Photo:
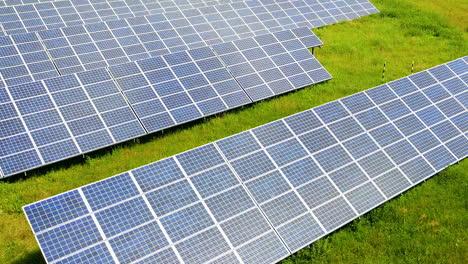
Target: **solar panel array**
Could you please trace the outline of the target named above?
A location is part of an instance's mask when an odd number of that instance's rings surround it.
[[[467,126],[468,88],[468,56],[267,124],[71,191],[25,206],[24,210],[43,253],[48,263],[86,262],[111,263],[274,263],[336,229],[468,155]]]
[[[290,2],[272,1],[261,2],[257,1],[249,1],[208,7],[201,9],[190,9],[110,21],[50,29],[22,35],[7,36],[0,38],[1,51],[0,57],[3,61],[16,60],[14,65],[7,64],[0,70],[9,85],[19,84],[53,77],[58,74],[62,75],[100,68],[150,57],[240,39],[303,26],[315,27],[357,17],[349,15],[346,18],[340,10],[349,11],[346,4],[337,2],[324,4],[310,3],[299,1]],[[41,50],[44,54],[30,58],[36,64],[29,66],[27,60],[20,60],[14,51],[19,44],[25,46],[25,40],[27,45]],[[42,65],[47,64],[48,68],[36,67],[28,71],[24,69],[38,65],[35,60],[41,60]],[[353,2],[349,4],[362,6],[358,3]],[[320,12],[320,17],[313,12]],[[367,11],[359,14],[366,15]]]
[[[67,1],[49,2],[16,6],[0,7],[0,20],[5,34],[16,34],[70,26],[128,18],[168,12],[179,12],[183,10],[190,10],[186,13],[194,12],[196,6],[200,12],[208,14],[214,10],[213,5],[230,6],[236,9],[242,9],[247,5],[252,7],[260,16],[268,10],[262,10],[267,7],[270,13],[264,15],[275,16],[282,20],[289,20],[288,15],[295,19],[301,12],[314,22],[301,21],[310,25],[320,26],[379,12],[368,0],[310,1],[300,0],[291,2],[287,0],[251,0],[247,1],[237,0],[225,0],[219,1],[215,0],[205,1],[201,0],[194,4],[190,1],[176,1],[168,0],[162,1],[134,0],[130,1],[118,0],[79,0]],[[287,9],[286,13],[280,9],[283,5]]]
[[[209,46],[112,66],[44,80],[9,86],[0,90],[0,164],[1,176],[11,175],[137,137],[257,101],[246,87],[243,80],[232,75],[226,58],[220,58]],[[262,99],[332,78],[324,68],[306,48],[322,43],[309,29],[297,28],[237,41],[232,44],[239,46],[245,43],[261,43],[262,39],[268,38],[272,44],[265,45],[266,53],[262,61],[270,60],[273,68],[264,71],[264,66],[253,71],[262,76],[272,70],[281,71],[282,81],[293,83],[288,89],[276,90],[272,93],[261,94]],[[38,60],[36,67],[31,58],[42,58],[44,50],[27,47],[37,47],[27,42],[24,47],[18,44],[19,48],[30,51],[29,53],[17,52],[14,58],[31,61],[21,70],[36,74],[46,71],[48,65]],[[267,80],[260,79],[262,87],[276,87]],[[251,56],[245,62],[253,65],[261,61]],[[13,65],[16,59],[1,61]],[[25,38],[10,39],[19,42]]]

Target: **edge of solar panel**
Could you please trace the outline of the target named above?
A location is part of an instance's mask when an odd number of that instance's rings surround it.
[[[390,200],[399,194],[411,188],[417,186],[421,182],[426,180],[434,175],[452,164],[456,163],[465,158],[468,154],[466,152],[460,157],[453,155],[457,158],[452,161],[445,164],[441,168],[432,169],[428,172],[425,172],[424,177],[421,177],[415,181],[411,180],[407,180],[410,185],[403,188],[397,192],[387,197],[387,195],[383,196],[383,200],[379,202],[372,204],[371,206],[360,212],[355,214],[352,218],[346,219],[345,221],[334,227],[329,229],[326,229],[322,227],[324,232],[322,235],[314,237],[313,239],[308,241],[306,244],[302,245],[294,250],[288,248],[282,237],[282,241],[283,245],[287,248],[289,252],[288,255],[293,253],[297,251],[307,245],[329,234],[335,230],[339,228],[369,211]],[[189,152],[196,150],[203,151],[201,150],[205,148],[211,146],[217,146],[216,152],[223,154],[223,161],[219,164],[231,164],[231,171],[239,173],[233,168],[229,158],[226,156],[226,152],[220,149],[220,142],[229,139],[239,136],[246,133],[251,133],[251,131],[256,130],[260,128],[264,128],[278,121],[273,121],[273,122],[236,134],[229,137],[218,140],[196,148],[191,150],[186,151],[164,159],[151,163],[135,169],[128,171],[131,173],[138,170],[142,170],[146,167],[147,169],[153,165],[162,163],[168,160],[174,160],[175,156],[179,162],[183,155],[188,155]],[[431,70],[433,70],[440,66],[445,66],[448,64],[452,64],[453,67],[461,67],[459,72],[453,75],[454,71],[451,67],[450,69],[452,76],[448,78],[440,80],[437,78],[433,78],[431,73],[429,78],[436,80],[436,84],[441,82],[445,80],[458,79],[458,76],[462,75],[466,76],[467,62],[468,64],[467,57],[465,57],[446,63],[447,64],[442,64],[424,71],[390,82],[388,83],[393,83],[400,80],[423,73],[427,73]],[[28,205],[22,207],[23,210],[27,218],[28,222],[33,230],[33,233],[36,233],[33,228],[34,224],[30,220],[30,215],[28,212],[28,207],[53,199],[64,195],[69,194],[74,191],[83,189],[83,188],[95,185],[95,184],[110,180],[111,179],[115,179],[125,173],[123,173],[118,175],[92,183],[83,186],[63,193],[49,198],[38,201]],[[351,189],[345,192],[341,192],[334,198],[330,200],[321,201],[319,205],[313,208],[307,207],[307,215],[311,214],[315,210],[319,207],[326,205],[333,201],[340,199],[347,201],[348,198],[345,198],[345,193],[347,194],[354,190],[363,186],[370,183],[374,183],[373,178],[368,177],[364,182],[355,186]],[[447,142],[452,141],[456,138],[460,137],[464,138],[466,143],[466,131],[459,130],[462,132],[460,136],[455,136],[449,140],[445,141],[440,141],[440,143],[435,147],[426,151],[419,151],[416,157],[413,157],[404,164],[406,164],[422,157],[430,151],[434,150],[440,146],[444,146]],[[351,98],[351,97],[356,95],[365,93],[367,91],[381,87],[377,86],[368,90],[342,98],[314,108],[313,109],[331,104],[339,101],[343,102],[342,100]],[[380,177],[402,166],[395,163],[393,167],[385,171],[380,173],[376,178]],[[189,176],[193,174],[188,172],[186,167],[181,165],[178,162],[177,169],[183,169],[187,174],[181,179],[189,179]],[[241,177],[237,176],[242,186],[251,193],[251,190],[246,187],[245,180],[241,180]],[[200,171],[212,170],[211,169],[221,166],[219,165],[202,165],[205,166],[209,166],[205,169]],[[266,217],[270,223],[270,224],[279,236],[278,228],[273,225],[271,221],[270,217]],[[369,156],[383,150],[384,146],[378,147],[378,151],[374,151],[367,154],[365,154]],[[284,118],[284,119],[294,117],[305,113],[310,110],[310,109],[303,112],[298,113]],[[144,195],[148,191],[140,191],[136,197],[140,197]],[[459,95],[467,92],[466,90],[452,95],[449,94],[452,99],[455,95]],[[92,214],[93,211],[88,210],[82,217]],[[263,147],[260,146],[260,150],[264,151],[267,147],[262,142]],[[422,89],[431,86],[417,87],[417,90],[420,90],[422,94]],[[57,226],[57,223],[47,229],[43,229],[41,232],[45,230],[51,229]],[[314,129],[308,130],[306,131],[315,131],[318,127],[322,127],[324,123]],[[357,159],[353,159],[351,164],[357,164]],[[133,180],[135,185],[139,186],[141,184],[135,180]],[[356,112],[360,113],[365,112],[366,109],[362,110]],[[256,208],[260,208],[259,203],[256,202]],[[293,221],[298,218],[298,217],[287,220],[289,221]],[[44,255],[44,253],[41,244],[38,243]],[[329,174],[325,171],[324,178]],[[211,259],[211,261],[220,258],[218,257]],[[75,218],[76,217],[71,217],[68,222]],[[250,149],[249,155],[257,151],[252,152]],[[447,116],[444,120],[450,120]],[[313,180],[309,180],[308,183],[315,181]],[[151,211],[152,206],[148,205]],[[458,64],[462,63],[462,65],[454,65],[458,63]],[[297,134],[293,138],[300,136]],[[279,171],[279,166],[275,168]],[[233,252],[231,248],[228,252]],[[465,88],[467,85],[465,82],[464,84]],[[376,106],[373,103],[371,107]],[[427,125],[425,129],[430,128]],[[427,163],[431,166],[434,166],[430,163]],[[168,185],[167,183],[164,185],[159,186],[164,186]],[[431,104],[435,106],[435,102]],[[466,114],[466,106],[464,111]],[[260,142],[258,138],[256,142]],[[407,177],[404,173],[403,177]],[[168,182],[170,182],[174,183],[174,180]],[[377,190],[381,190],[380,186]],[[301,213],[301,217],[305,213]],[[220,255],[224,256],[228,253]],[[298,134],[305,134],[303,132]],[[194,189],[198,191],[201,189]],[[282,196],[275,196],[275,198]],[[459,112],[456,116],[460,115]],[[350,116],[353,116],[352,112]],[[312,154],[308,154],[307,157]],[[152,187],[154,191],[155,187]],[[339,190],[341,188],[335,188]],[[256,239],[260,239],[257,236]],[[400,141],[401,139],[395,140]],[[35,237],[38,242],[36,235]],[[380,103],[378,104],[376,105],[381,105]],[[445,121],[440,121],[441,123]],[[406,136],[402,138],[407,138]],[[251,198],[255,201],[257,200]],[[146,255],[143,259],[147,257]],[[391,101],[395,99],[391,99]],[[281,140],[278,142],[282,142]],[[141,260],[142,258],[138,259]],[[260,210],[263,211],[263,209]]]

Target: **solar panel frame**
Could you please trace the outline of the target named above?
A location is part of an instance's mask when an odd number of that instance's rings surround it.
[[[299,136],[308,133],[307,129],[300,130],[294,128],[298,121],[310,115],[315,116],[321,124],[310,126],[310,121],[303,124],[314,131],[319,127],[325,128],[335,137],[329,126],[350,117],[354,119],[363,127],[356,115],[379,107],[385,102],[377,103],[370,101],[370,107],[365,107],[360,110],[352,112],[353,99],[360,105],[363,99],[356,96],[349,96],[327,104],[332,105],[336,102],[344,108],[347,114],[339,119],[330,112],[332,119],[322,112],[321,116],[317,115],[317,107],[211,143],[176,155],[149,165],[133,170],[133,182],[138,186],[138,178],[141,173],[148,173],[146,167],[153,169],[155,165],[171,160],[185,173],[175,181],[181,181],[204,172],[209,168],[224,166],[234,175],[237,181],[270,223],[284,246],[289,242],[289,254],[332,232],[338,228],[404,191],[418,184],[443,169],[468,155],[468,148],[458,156],[452,150],[453,144],[448,143],[455,142],[467,146],[468,142],[466,132],[457,127],[452,121],[453,117],[445,116],[445,120],[429,126],[425,125],[424,129],[440,140],[438,145],[415,156],[401,164],[397,164],[386,151],[386,147],[380,146],[369,132],[389,124],[393,125],[394,120],[390,120],[345,140],[349,141],[362,135],[366,135],[378,147],[367,152],[364,157],[352,158],[350,162],[334,169],[333,172],[352,164],[364,174],[367,179],[343,191],[338,187],[330,176],[330,171],[325,170],[322,163],[315,156],[323,151],[340,147],[344,153],[351,156],[344,142],[338,141],[333,145],[311,152],[303,144]],[[306,158],[310,158],[321,170],[321,177],[310,178],[300,185],[293,185],[280,168],[305,158],[298,155],[294,161],[279,166],[269,152],[271,148],[293,139],[298,141],[307,153]],[[276,219],[261,205],[293,193],[297,195],[300,202],[307,210],[303,214],[290,213],[295,216],[286,220]],[[301,233],[297,229],[299,219],[310,214],[324,233],[312,233],[313,237],[306,238],[298,236],[301,240],[290,240],[288,235]],[[235,162],[249,157],[251,166],[263,165],[265,157],[272,165],[252,177],[243,177]],[[254,191],[249,184],[273,173],[277,180],[282,178],[282,185],[290,187],[283,189],[277,189],[276,180],[266,182],[271,188],[259,188]],[[384,171],[378,171],[376,175],[369,174],[369,168],[375,169],[376,162],[366,165],[361,161],[377,156],[381,159],[385,157],[392,165]],[[319,203],[311,204],[306,202],[302,190],[321,192],[326,181],[329,192]],[[233,252],[236,256],[245,257],[243,260],[258,260],[258,255],[247,249]],[[451,122],[454,133],[441,133],[433,128],[444,122]],[[22,207],[27,216],[32,215],[29,211],[29,207],[48,203],[51,198]],[[273,258],[266,263],[273,263],[279,260],[273,250],[269,255],[262,254],[263,259]],[[279,131],[280,127],[285,127],[290,131],[287,136],[278,135],[275,131]],[[372,100],[370,95],[378,87],[359,93]],[[468,70],[468,65],[459,58],[456,63],[465,63],[461,75]],[[262,159],[252,158],[252,153],[264,153]],[[247,243],[256,247],[269,248],[266,240],[263,245]],[[405,135],[403,139],[393,142],[389,146],[403,141],[411,143]],[[292,228],[289,233],[281,229],[290,223]],[[455,117],[462,115],[468,111],[464,110],[455,115]],[[256,238],[257,243],[261,243],[263,236]],[[316,184],[316,188],[308,189],[310,184]],[[227,256],[232,252],[227,252],[217,257]],[[400,96],[394,98],[389,100],[399,100]],[[413,111],[405,116],[415,115]],[[365,199],[368,195],[373,197],[369,200]],[[418,88],[417,93],[426,87]],[[269,194],[263,191],[275,191]],[[73,190],[62,195],[77,191]],[[254,147],[248,147],[254,142]],[[393,175],[398,178],[388,178]],[[102,181],[108,181],[115,178],[111,178]],[[193,184],[192,188],[199,190]]]

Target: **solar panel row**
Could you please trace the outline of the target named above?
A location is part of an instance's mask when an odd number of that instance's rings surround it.
[[[190,1],[184,1],[176,4],[173,0],[167,0],[158,2],[143,0],[133,0],[129,1],[119,0],[102,0],[98,1],[80,0],[75,0],[71,1],[66,1],[46,2],[42,3],[17,6],[12,6],[0,8],[0,21],[3,22],[4,30],[9,34],[15,34],[62,27],[67,26],[113,20],[131,17],[135,17],[163,12],[171,10],[178,10],[195,8]],[[216,4],[221,4],[217,0],[213,0],[207,5],[202,1],[197,6],[206,6]],[[233,2],[242,0],[226,0],[226,2]]]
[[[247,104],[258,100],[252,97],[251,88],[247,88],[242,77],[236,78],[231,75],[230,67],[226,68],[227,58],[219,58],[210,47],[204,47],[113,66],[49,79],[1,88],[0,99],[0,167],[4,176],[10,175],[137,137],[147,133],[156,131]],[[258,77],[259,87],[271,87],[274,93],[270,92],[261,95],[261,99],[332,78],[307,49],[310,43],[314,43],[318,40],[309,29],[299,28],[237,41],[232,45],[243,47],[244,51],[257,51],[261,44],[266,53],[261,58],[249,57],[244,63],[260,66],[252,70]],[[275,71],[279,83],[266,79],[270,71]],[[256,44],[250,49],[246,49],[245,43]],[[26,58],[27,54],[20,52],[19,58]],[[270,44],[262,43],[266,39],[270,40]],[[264,67],[268,61],[272,66]],[[264,93],[260,89],[256,94]]]
[[[159,55],[205,46],[297,27],[304,25],[311,26],[308,21],[315,21],[308,12],[313,9],[305,9],[299,5],[294,7],[290,2],[279,5],[273,2],[268,5],[260,3],[251,7],[243,3],[239,3],[235,6],[227,5],[218,6],[201,10],[187,10],[183,12],[175,12],[108,22],[74,26],[38,32],[38,37],[32,33],[2,38],[0,56],[7,61],[11,59],[17,62],[0,70],[9,85],[20,84],[35,80],[39,80],[53,77],[57,74],[49,64],[53,63],[61,75],[95,69]],[[41,51],[46,50],[49,56],[41,56],[42,62],[41,66],[47,63],[47,67],[37,67],[38,63],[30,65],[16,54],[8,52],[15,49],[15,41],[11,38],[27,40],[29,46],[39,47],[44,46]]]
[[[274,263],[336,229],[468,155],[467,126],[468,88],[468,56],[395,81],[346,97],[150,164],[86,186],[25,206],[24,210],[46,260],[51,263],[85,262],[120,263]]]
[[[8,34],[24,33],[84,24],[136,17],[167,12],[179,13],[188,10],[186,13],[199,12],[210,14],[216,5],[224,3],[224,6],[230,6],[235,9],[244,9],[246,5],[253,8],[254,12],[265,13],[265,8],[271,12],[270,16],[288,21],[288,16],[300,19],[299,14],[307,15],[307,19],[301,21],[310,25],[320,26],[377,12],[379,11],[367,0],[346,0],[334,1],[328,0],[318,1],[300,0],[296,1],[282,0],[251,0],[247,1],[235,0],[212,1],[206,2],[206,6],[195,9],[190,1],[175,2],[171,1],[159,2],[134,0],[130,1],[118,0],[105,0],[96,2],[85,0],[78,0],[74,1],[61,1],[18,6],[0,7],[0,23],[2,23],[4,32]],[[172,3],[166,10],[163,3]],[[197,6],[204,6],[201,1]],[[287,13],[281,9],[287,9]]]
[[[220,2],[224,2],[226,1],[212,0],[191,0],[189,4],[186,0],[176,0],[178,1],[170,0],[160,0],[159,3],[161,7],[160,8],[172,10],[173,8],[177,8],[177,6],[191,5],[195,7],[201,7],[213,2],[219,3]],[[0,6],[11,6],[24,5],[50,2],[61,1],[63,0],[2,0]],[[101,3],[113,2],[116,0],[90,0],[89,2],[94,4]],[[75,5],[83,5],[87,3],[74,0],[69,0]],[[145,5],[152,2],[148,0],[143,0],[141,3]],[[227,1],[232,2],[232,0]]]
[[[99,23],[39,32],[40,37],[56,62],[58,69],[64,73],[71,73],[150,57],[214,44],[278,31],[290,28],[296,28],[301,25],[291,20],[284,20],[280,21],[270,16],[265,17],[254,13],[251,8],[242,3],[245,9],[238,8],[237,10],[228,5],[209,8],[201,12],[197,10],[189,10],[182,12],[174,12],[105,23]],[[241,16],[238,11],[246,17],[247,13],[241,11],[248,11],[251,19]]]

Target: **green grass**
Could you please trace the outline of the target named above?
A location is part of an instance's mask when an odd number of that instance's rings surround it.
[[[251,128],[268,122],[410,74],[413,61],[415,72],[467,55],[467,0],[372,0],[382,13],[314,30],[325,43],[323,49],[316,50],[317,57],[335,78],[331,81],[263,102],[160,134],[149,136],[134,144],[129,144],[91,154],[85,159],[79,158],[30,173],[25,177],[18,177],[0,182],[0,263],[44,263],[39,249],[22,211],[21,206],[113,175]],[[426,183],[383,205],[331,235],[300,251],[282,263],[467,263],[467,218],[466,209],[467,185],[465,180],[468,169],[468,161],[464,161],[440,173]],[[385,77],[381,79],[384,62],[387,64]]]

